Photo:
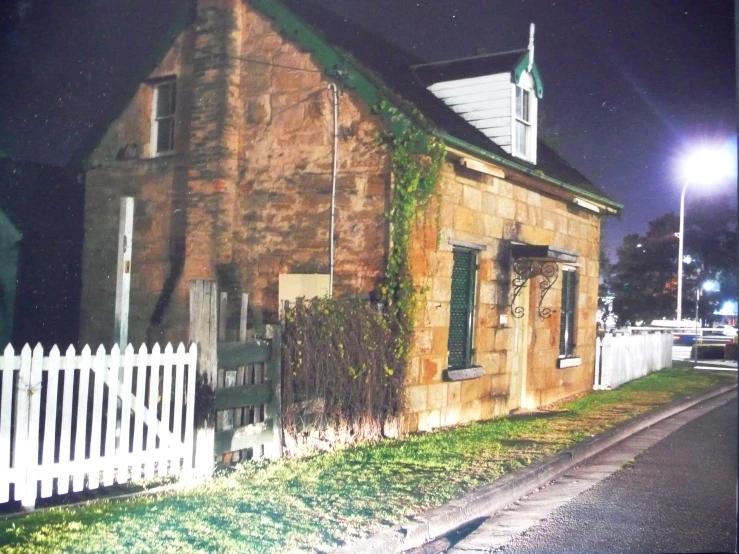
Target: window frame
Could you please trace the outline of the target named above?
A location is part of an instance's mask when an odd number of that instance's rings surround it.
[[[578,327],[577,316],[578,309],[579,279],[576,268],[564,268],[562,271],[562,282],[560,306],[560,330],[559,349],[558,360],[576,358],[576,352],[577,345],[576,340],[576,335]],[[571,287],[573,289],[572,293],[567,289]]]
[[[451,355],[450,342],[452,339],[452,310],[455,269],[457,267],[456,260],[453,262],[451,282],[452,294],[450,298],[449,333],[447,344],[448,359],[447,360],[447,366],[449,370],[469,369],[473,367],[473,357],[475,356],[474,337],[476,328],[475,323],[479,266],[479,249],[471,248],[467,246],[453,245],[452,253],[459,252],[469,255],[469,259],[467,263],[469,264],[470,278],[467,288],[467,296],[466,301],[468,309],[466,327],[466,333],[463,359],[458,363],[453,363]]]
[[[177,94],[177,81],[175,77],[171,77],[156,82],[151,85],[153,89],[152,98],[151,133],[150,139],[151,151],[151,157],[169,156],[175,153],[176,104]],[[165,87],[171,87],[170,100],[171,111],[164,115],[159,114],[159,96]],[[166,150],[159,150],[159,137],[160,125],[165,123],[169,126],[170,144],[170,149]]]
[[[532,105],[532,91],[517,84],[514,87],[514,111],[513,138],[512,142],[513,154],[528,160],[532,158],[532,149],[531,138],[534,131],[531,119]],[[520,129],[524,130],[524,137],[525,151],[519,150],[519,141]],[[521,109],[521,113],[519,113],[519,91],[521,94],[521,100],[520,105]]]

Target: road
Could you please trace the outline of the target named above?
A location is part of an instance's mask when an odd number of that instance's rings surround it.
[[[716,407],[719,403],[700,405],[640,433],[603,453],[587,464],[489,519],[450,550],[449,554],[476,554],[499,552],[507,554],[562,553],[735,552],[737,536],[737,403],[735,393],[732,401]]]

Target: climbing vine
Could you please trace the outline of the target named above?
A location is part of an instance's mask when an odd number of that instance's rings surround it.
[[[406,359],[410,348],[415,318],[417,292],[410,270],[410,252],[414,223],[423,215],[436,192],[446,148],[441,141],[425,132],[410,122],[401,132],[389,133],[383,137],[391,152],[391,163],[394,180],[393,198],[388,216],[390,225],[390,247],[385,275],[380,288],[382,299],[397,320],[399,333],[396,339],[396,355],[401,359]],[[386,112],[395,110],[385,107]]]
[[[285,437],[288,450],[298,452],[304,443],[313,439],[323,441],[332,435],[333,441],[376,437],[384,434],[384,428],[402,413],[404,396],[403,388],[412,343],[419,287],[415,286],[410,266],[410,258],[414,225],[425,213],[436,192],[445,152],[444,144],[411,122],[395,108],[384,103],[377,110],[390,117],[390,130],[379,138],[389,152],[394,183],[391,204],[388,213],[390,244],[385,272],[374,302],[356,298],[325,298],[298,302],[286,309],[283,357],[285,370],[283,384]]]

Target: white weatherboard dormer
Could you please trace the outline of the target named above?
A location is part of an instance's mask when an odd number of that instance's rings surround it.
[[[536,164],[537,125],[538,101],[542,96],[543,90],[540,76],[534,61],[534,27],[533,22],[530,27],[529,43],[527,48],[503,53],[419,65],[414,67],[417,76],[433,94],[510,155]]]

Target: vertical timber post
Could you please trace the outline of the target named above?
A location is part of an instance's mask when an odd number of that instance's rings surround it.
[[[280,324],[266,326],[266,337],[271,339],[271,348],[270,359],[268,363],[268,377],[272,384],[272,390],[273,394],[271,402],[267,406],[267,412],[266,416],[272,418],[273,428],[273,438],[270,454],[264,453],[269,457],[273,459],[281,458],[283,453],[282,402],[282,369],[281,356],[282,328]]]
[[[121,199],[118,244],[118,251],[115,308],[114,343],[118,343],[122,352],[126,347],[128,340],[128,329],[132,249],[134,202],[133,197],[125,197]]]
[[[198,367],[196,389],[194,471],[196,475],[210,475],[214,466],[215,411],[213,402],[217,379],[218,304],[219,299],[217,283],[213,281],[193,280],[190,283],[190,321],[189,340],[198,344]]]

